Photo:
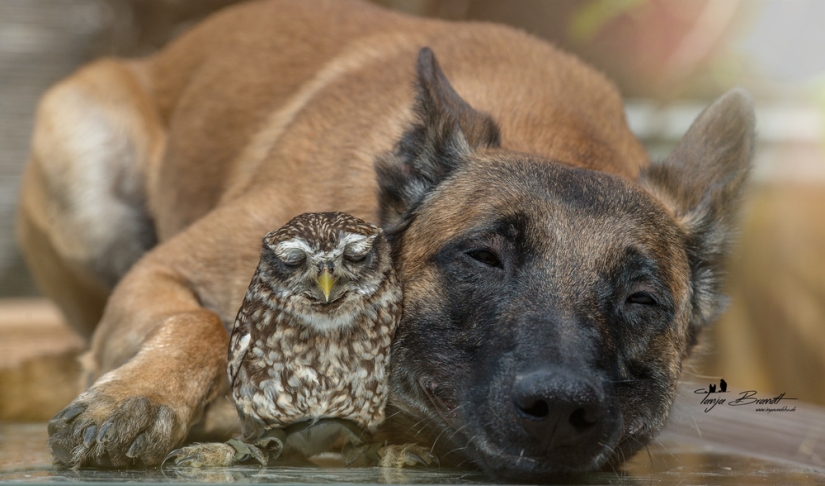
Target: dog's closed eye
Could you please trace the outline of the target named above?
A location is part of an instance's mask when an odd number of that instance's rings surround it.
[[[627,297],[626,303],[631,304],[635,304],[649,306],[657,306],[658,302],[654,296],[647,292],[636,292]]]
[[[497,254],[491,250],[485,249],[476,249],[465,252],[469,257],[485,265],[490,267],[499,268],[503,266],[501,261]]]

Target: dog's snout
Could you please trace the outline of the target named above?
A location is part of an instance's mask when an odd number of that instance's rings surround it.
[[[513,402],[522,425],[537,447],[536,454],[543,454],[552,448],[562,446],[572,447],[580,444],[600,434],[604,406],[602,394],[589,382],[564,371],[555,369],[546,369],[517,376],[513,390]]]

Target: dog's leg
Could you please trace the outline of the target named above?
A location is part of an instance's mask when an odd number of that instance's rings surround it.
[[[200,418],[205,407],[220,391],[225,380],[228,333],[225,327],[234,317],[257,262],[261,236],[273,225],[279,216],[271,201],[246,199],[229,206],[220,207],[173,238],[152,250],[133,267],[113,291],[94,337],[88,360],[98,381],[50,422],[50,446],[57,461],[72,466],[107,466],[156,465],[185,438],[189,427]]]
[[[218,315],[201,307],[197,297],[174,275],[150,271],[130,272],[114,292],[95,337],[90,359],[105,372],[90,389],[83,393],[49,422],[49,444],[56,461],[74,467],[89,466],[116,467],[159,464],[166,454],[184,439],[190,424],[199,418],[204,406],[218,393],[225,372],[228,335]]]
[[[18,241],[28,265],[42,290],[59,305],[70,324],[85,337],[89,337],[100,319],[106,299],[115,284],[135,261],[154,244],[154,233],[144,202],[143,172],[149,158],[158,153],[164,135],[151,101],[135,77],[134,70],[122,61],[103,60],[84,68],[51,89],[43,98],[38,109],[31,154],[22,182],[17,229]]]
[[[129,63],[107,59],[86,67],[48,91],[39,107],[31,157],[22,188],[18,234],[26,258],[42,288],[60,305],[73,327],[88,337],[95,329],[94,350],[86,361],[87,371],[100,380],[53,419],[50,425],[50,444],[57,461],[71,466],[148,464],[157,463],[181,439],[223,377],[227,337],[220,317],[204,309],[193,291],[167,272],[156,276],[149,266],[120,282],[104,315],[103,306],[113,287],[156,242],[146,204],[145,182],[151,162],[162,154],[164,133],[153,103]]]
[[[37,282],[39,288],[59,306],[64,316],[74,330],[86,339],[90,337],[101,316],[110,288],[88,267],[82,263],[66,259],[63,254],[60,242],[66,240],[61,237],[61,232],[36,216],[31,208],[34,203],[20,205],[16,231],[18,242],[30,271]],[[25,179],[33,179],[33,169],[29,168]],[[29,187],[42,181],[28,183]]]

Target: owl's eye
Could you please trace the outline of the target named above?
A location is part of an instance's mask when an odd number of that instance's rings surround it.
[[[344,257],[348,262],[355,263],[362,262],[366,257],[368,253],[353,253],[345,252]]]
[[[286,266],[291,267],[297,267],[304,263],[306,259],[306,255],[302,252],[291,252],[285,256],[282,260]]]

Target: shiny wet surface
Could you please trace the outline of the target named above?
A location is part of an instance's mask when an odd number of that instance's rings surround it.
[[[0,424],[0,482],[37,482],[108,483],[134,482],[149,483],[191,482],[226,483],[230,482],[247,483],[272,482],[294,484],[319,483],[328,484],[345,483],[396,484],[471,484],[488,483],[492,480],[480,472],[443,469],[315,468],[311,467],[275,468],[243,467],[205,469],[189,468],[174,468],[138,470],[89,470],[75,471],[51,466],[51,459],[45,446],[46,424]],[[825,484],[825,467],[805,464],[735,451],[707,440],[696,440],[669,431],[655,444],[638,454],[618,471],[593,473],[582,477],[577,484],[615,484],[619,485],[670,484]]]

